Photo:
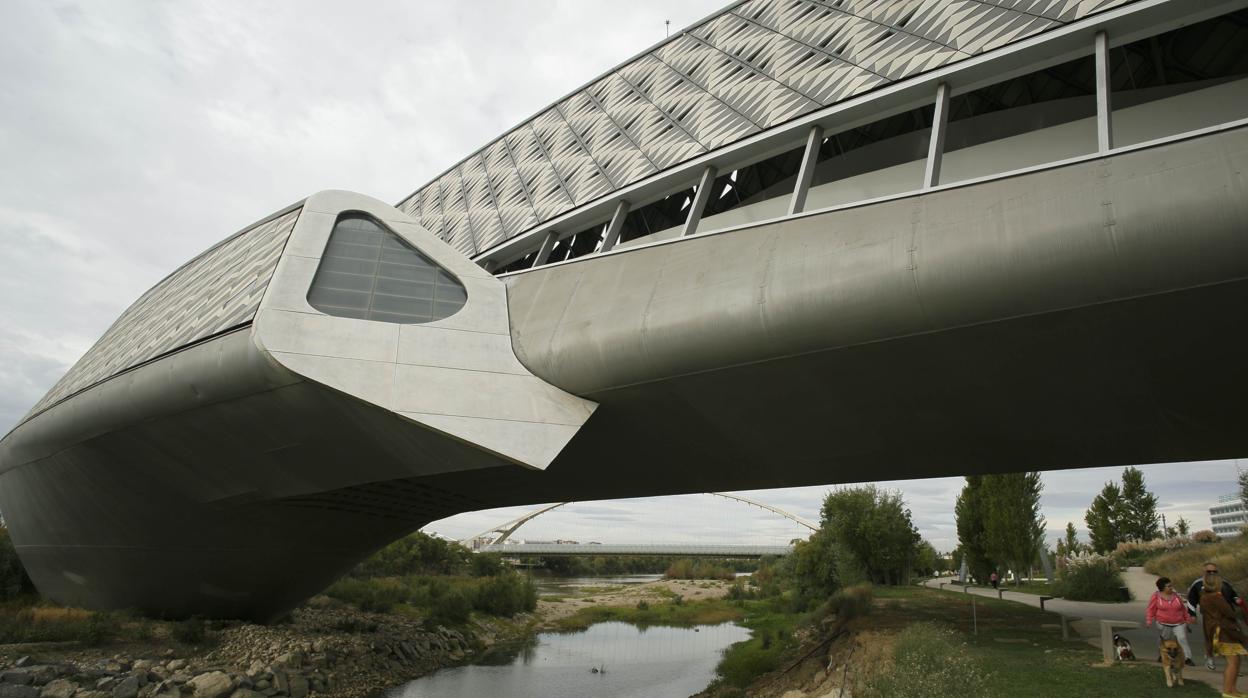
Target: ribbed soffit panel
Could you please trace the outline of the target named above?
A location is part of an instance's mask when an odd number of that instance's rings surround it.
[[[732,6],[614,70],[503,135],[397,205],[464,254],[473,255],[566,212],[658,172],[755,133],[879,87],[953,63],[1134,0],[752,0]]]
[[[281,253],[301,210],[297,209],[252,226],[203,253],[167,277],[132,304],[84,355],[27,414],[27,419],[72,394],[153,358],[253,320]]]

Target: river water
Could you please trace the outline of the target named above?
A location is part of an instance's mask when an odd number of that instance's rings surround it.
[[[582,698],[586,697],[639,698],[686,697],[702,690],[715,678],[715,669],[725,648],[749,637],[749,631],[733,624],[687,628],[653,627],[642,629],[624,622],[597,623],[582,633],[539,633],[534,644],[489,653],[477,664],[441,670],[386,693],[387,698]]]
[[[749,638],[749,630],[730,623],[679,628],[655,626],[644,628],[621,622],[598,623],[579,633],[540,633],[522,646],[497,646],[472,665],[444,669],[386,692],[386,698],[585,698],[604,695],[613,698],[682,698],[703,690],[715,677],[715,668],[728,646]],[[537,579],[542,595],[560,594],[573,588],[642,583],[654,580],[657,574],[565,579]]]

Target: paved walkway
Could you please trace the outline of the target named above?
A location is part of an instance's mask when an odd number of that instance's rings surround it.
[[[1124,570],[1124,582],[1132,593],[1133,601],[1123,603],[1107,603],[1072,601],[1061,599],[1052,599],[1045,602],[1045,611],[1082,619],[1071,623],[1071,627],[1086,641],[1100,649],[1100,620],[1136,621],[1143,625],[1148,600],[1154,590],[1156,577],[1146,572],[1140,566]],[[1205,661],[1203,636],[1199,622],[1191,627],[1188,643],[1192,648],[1195,667],[1186,667],[1184,677],[1198,680],[1220,689],[1221,685],[1221,672],[1225,665],[1223,659],[1218,659],[1218,671],[1212,672],[1203,667]],[[1140,662],[1156,664],[1160,643],[1157,628],[1141,628],[1137,630],[1118,631],[1130,641],[1137,658]],[[1040,608],[1039,595],[1011,591],[1004,585],[1002,599]],[[954,577],[924,581],[925,586],[936,588],[943,582],[947,591],[964,593]],[[990,588],[971,587],[969,593],[988,598],[997,598],[997,592]],[[1189,582],[1179,582],[1175,584],[1184,594]],[[1245,683],[1241,677],[1241,688]]]

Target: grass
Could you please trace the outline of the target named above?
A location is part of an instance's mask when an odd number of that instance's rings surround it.
[[[1143,698],[1169,696],[1218,696],[1218,692],[1199,682],[1190,681],[1182,688],[1166,689],[1159,664],[1147,661],[1100,666],[1100,650],[1084,642],[1062,642],[1056,616],[1022,604],[975,597],[979,634],[973,634],[971,599],[954,593],[910,587],[875,587],[875,595],[880,601],[868,620],[872,629],[901,631],[914,623],[927,622],[952,629],[967,648],[973,660],[989,672],[987,686],[990,695],[1047,698],[1066,696],[1118,698],[1128,696]]]
[[[72,607],[58,606],[31,596],[10,600],[0,604],[0,644],[23,644],[53,642],[76,642],[86,646],[99,646],[117,643],[146,642],[156,638],[168,638],[185,643],[190,642],[179,633],[181,623],[152,620],[132,612],[98,612]],[[202,628],[194,639],[195,645],[208,639]]]
[[[761,600],[737,602],[745,612],[742,624],[752,631],[751,639],[731,645],[717,667],[718,678],[712,688],[723,685],[744,689],[758,676],[778,669],[797,644],[793,633],[801,619],[801,615],[790,612],[788,600],[780,597]]]
[[[1196,579],[1201,576],[1204,562],[1212,561],[1218,564],[1221,575],[1242,593],[1248,585],[1248,537],[1238,536],[1214,543],[1190,545],[1180,549],[1154,557],[1144,564],[1145,569],[1154,575],[1170,577],[1176,588],[1182,592]]]
[[[1055,596],[1053,586],[1045,582],[1031,580],[1025,582],[1020,585],[1008,584],[1003,584],[999,587],[1007,592],[1012,591],[1036,595]],[[990,585],[969,584],[965,586],[970,586],[974,588],[991,589]],[[964,586],[955,582],[952,586],[958,587]]]
[[[649,603],[632,607],[614,606],[599,606],[579,609],[575,614],[558,620],[553,624],[556,630],[568,632],[584,630],[594,623],[615,621],[629,623],[643,627],[652,626],[666,626],[687,627],[695,625],[712,625],[740,620],[746,615],[741,607],[722,599],[713,599],[694,602]]]

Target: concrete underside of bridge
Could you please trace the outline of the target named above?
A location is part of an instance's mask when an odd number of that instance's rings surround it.
[[[0,500],[31,575],[51,598],[90,606],[261,618],[282,612],[323,587],[373,550],[429,521],[472,509],[541,502],[1234,457],[1248,453],[1246,421],[1248,318],[1248,130],[1242,128],[1022,175],[576,260],[506,278],[513,344],[524,365],[543,380],[600,406],[546,470],[508,465],[390,412],[297,375],[258,351],[247,326],[107,380],[22,425],[6,439]]]

